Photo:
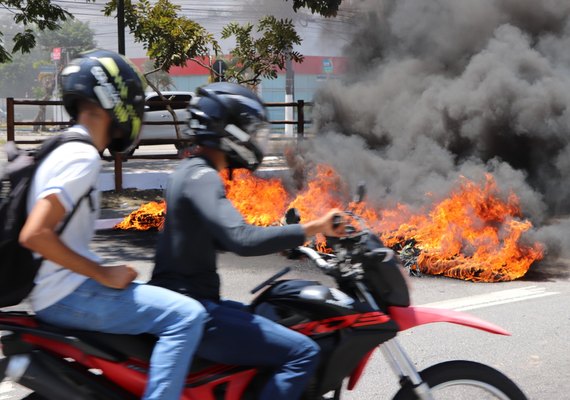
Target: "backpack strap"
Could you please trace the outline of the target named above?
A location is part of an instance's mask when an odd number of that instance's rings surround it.
[[[63,224],[59,227],[57,231],[58,235],[61,235],[66,227],[84,199],[89,198],[94,189],[93,187],[90,187],[78,200],[76,204],[74,206],[71,212],[68,214],[63,222]]]
[[[58,228],[56,232],[58,236],[61,235],[68,224],[84,199],[89,198],[94,189],[95,188],[91,187],[80,197],[70,213],[65,218],[62,225]],[[44,259],[44,257],[40,257],[36,258],[37,265],[40,266]],[[91,205],[91,199],[90,202]]]
[[[50,153],[62,144],[75,141],[90,144],[95,147],[91,137],[75,131],[68,130],[56,136],[51,137],[45,140],[40,146],[34,155],[35,160],[39,161],[43,159]]]

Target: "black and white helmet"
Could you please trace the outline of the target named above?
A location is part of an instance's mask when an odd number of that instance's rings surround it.
[[[73,119],[77,119],[77,101],[84,100],[94,102],[107,111],[112,118],[111,131],[111,141],[108,147],[111,152],[128,152],[137,145],[143,120],[146,81],[135,66],[123,56],[111,51],[96,49],[82,53],[65,67],[61,73],[62,97],[65,109]]]
[[[262,147],[269,131],[265,107],[259,97],[246,87],[237,84],[225,82],[217,82],[198,88],[196,95],[192,100],[189,107],[189,130],[185,133],[190,135],[194,143],[207,147],[211,147],[222,150],[227,156],[229,168],[246,168],[253,171],[260,165],[263,159]]]

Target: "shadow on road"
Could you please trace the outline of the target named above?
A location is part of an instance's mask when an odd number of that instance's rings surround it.
[[[552,282],[565,279],[570,279],[570,267],[566,260],[549,260],[547,259],[532,265],[527,273],[521,280],[531,282]]]
[[[93,246],[96,252],[106,258],[121,260],[127,262],[131,260],[147,260],[152,261],[154,257],[158,235],[158,231],[137,231],[115,230],[98,231],[93,240]]]

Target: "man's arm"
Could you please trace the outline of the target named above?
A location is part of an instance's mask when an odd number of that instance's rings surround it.
[[[332,217],[337,214],[339,210],[332,210],[324,216],[316,220],[300,225],[275,226],[271,227],[260,227],[247,224],[243,217],[225,196],[222,183],[218,174],[213,171],[205,174],[198,179],[189,183],[185,187],[185,195],[190,198],[197,211],[203,218],[208,229],[216,239],[227,250],[243,256],[252,256],[270,254],[301,245],[305,242],[308,237],[320,232],[333,236],[338,236],[338,232],[332,228]]]
[[[57,224],[64,219],[65,209],[55,194],[51,194],[36,201],[20,233],[19,240],[21,245],[39,254],[44,258],[73,271],[91,278],[106,286],[114,288],[124,288],[138,275],[131,267],[123,265],[111,267],[104,267],[84,257],[70,249],[60,238],[56,231]]]

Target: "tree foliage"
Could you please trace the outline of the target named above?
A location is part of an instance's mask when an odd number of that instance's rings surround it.
[[[14,53],[29,53],[36,45],[36,33],[35,28],[40,31],[50,31],[57,30],[64,21],[73,18],[71,14],[50,0],[0,0],[0,6],[11,12],[13,22],[25,28],[10,38],[3,37],[4,29],[0,28],[0,64],[12,61]],[[170,31],[169,37],[193,37],[197,38],[199,32],[207,34],[200,25],[184,17],[177,17],[176,12],[181,8],[163,0],[159,0],[155,8],[149,1],[140,1],[133,10],[131,0],[125,0],[125,6],[131,9],[129,29],[136,25],[135,19],[146,12],[152,11],[157,18],[153,18],[151,23],[143,28],[142,26],[136,29],[156,32],[159,28]],[[291,0],[295,11],[303,7],[310,9],[313,13],[317,13],[327,17],[335,16],[342,0]],[[177,46],[175,42],[165,43],[159,36],[151,37],[140,31],[141,43],[148,43],[149,56],[156,60],[159,65],[164,61],[152,54],[162,55],[162,51],[157,51],[160,45]],[[117,0],[112,0],[106,4],[105,15],[109,16],[112,12],[116,10]],[[192,49],[199,49],[200,43],[191,43],[187,50],[191,55]],[[174,60],[172,65],[184,65],[183,57],[179,60]],[[173,19],[181,25],[167,26],[166,21],[172,21]],[[202,44],[215,45],[207,42],[211,37],[206,37]],[[171,54],[182,54],[185,52],[172,51]]]
[[[210,70],[214,74],[212,66],[213,59],[221,56],[221,48],[215,37],[199,24],[184,16],[179,16],[180,7],[167,0],[160,0],[152,4],[147,0],[135,2],[125,0],[125,21],[136,41],[141,43],[146,50],[149,58],[153,60],[155,69],[146,72],[147,76],[159,70],[168,72],[172,66],[183,66],[190,62],[195,62]],[[240,83],[255,85],[259,83],[261,77],[276,78],[278,69],[284,69],[287,58],[300,63],[303,59],[302,55],[293,50],[293,46],[301,44],[301,39],[296,32],[292,21],[286,19],[280,20],[272,16],[267,16],[260,20],[256,28],[250,23],[244,24],[230,23],[222,30],[221,39],[235,38],[236,46],[230,52],[231,58],[229,67],[225,72],[225,78]],[[117,7],[117,0],[112,0],[105,6],[105,15],[113,15]]]
[[[293,0],[293,6],[294,12],[301,8],[305,7],[309,9],[314,13],[320,14],[326,17],[332,17],[336,16],[342,0]]]
[[[147,52],[148,57],[154,61],[155,70],[167,71],[173,66],[183,66],[192,58],[202,56],[211,52],[217,53],[220,49],[214,37],[204,27],[184,16],[179,16],[180,6],[172,4],[169,0],[159,0],[152,4],[147,0],[138,1],[134,3],[130,0],[124,0],[124,6],[125,22],[137,42],[141,43]],[[117,0],[110,0],[104,10],[104,14],[108,16],[113,15],[117,8]]]
[[[0,30],[0,63],[11,62],[13,53],[29,53],[36,45],[36,29],[40,31],[49,30],[57,30],[62,22],[72,18],[72,15],[58,5],[52,4],[50,0],[0,0],[0,5],[13,13],[12,19],[15,24],[22,25],[24,29],[15,34],[10,40],[4,40],[3,36],[4,29]],[[12,42],[13,44],[11,51],[6,50],[7,42]]]
[[[293,45],[301,45],[301,39],[297,33],[292,21],[288,19],[278,19],[273,16],[265,16],[258,22],[256,31],[257,35],[253,34],[254,26],[249,23],[242,25],[231,23],[224,27],[221,35],[222,39],[235,38],[236,44],[235,48],[230,51],[233,61],[225,72],[225,79],[255,86],[259,83],[261,77],[273,79],[277,78],[277,71],[285,69],[287,59],[297,62],[302,62],[304,58],[300,53],[293,50]]]
[[[71,19],[64,22],[58,31],[47,31],[33,30],[33,34],[37,39],[37,46],[24,54],[18,53],[13,54],[11,63],[0,64],[0,93],[16,97],[30,96],[41,97],[51,93],[45,93],[53,84],[55,66],[50,57],[52,49],[57,46],[62,48],[62,61],[59,66],[63,65],[67,60],[73,58],[77,53],[95,47],[94,34],[88,24]],[[13,37],[21,28],[2,18],[0,24],[7,37]]]
[[[37,35],[38,46],[49,51],[55,47],[61,47],[66,62],[76,57],[78,53],[94,48],[96,45],[94,38],[94,32],[88,24],[74,19],[72,19],[60,24],[60,29],[40,32]]]

